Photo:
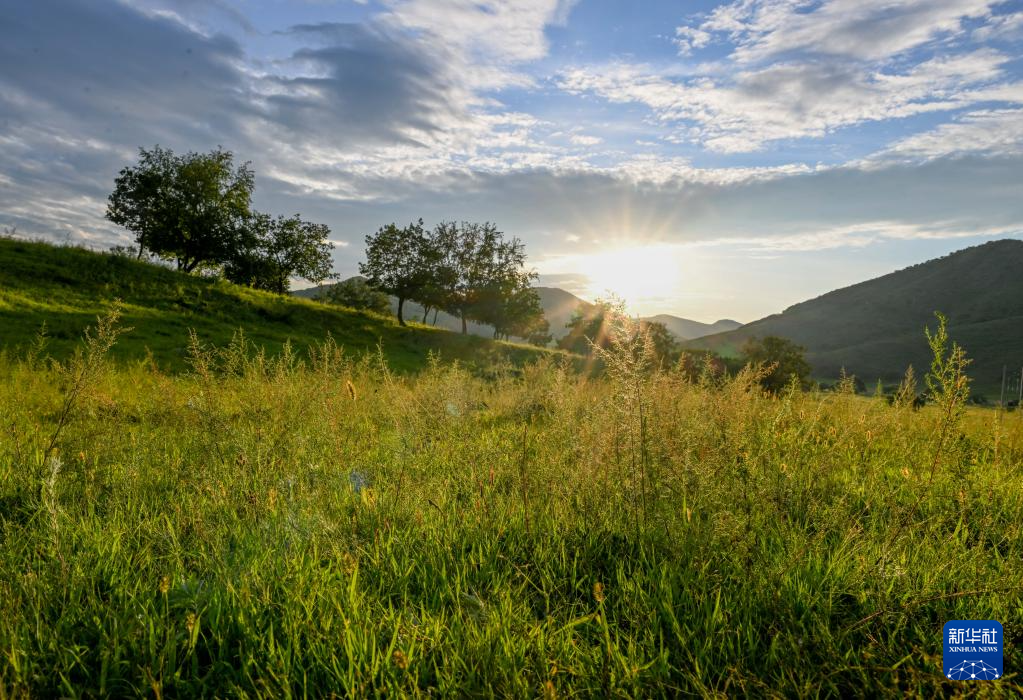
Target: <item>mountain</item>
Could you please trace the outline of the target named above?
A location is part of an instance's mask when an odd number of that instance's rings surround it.
[[[775,335],[791,339],[807,348],[807,358],[818,377],[831,378],[838,376],[842,368],[866,381],[897,381],[910,363],[921,376],[929,367],[930,355],[923,330],[936,325],[935,310],[948,316],[950,337],[961,345],[973,360],[968,371],[980,390],[990,393],[1000,387],[1003,364],[1018,376],[1023,360],[1023,240],[996,240],[835,291],[795,305],[780,313],[748,324],[734,331],[707,336],[686,344],[689,348],[714,350],[726,355],[734,355],[749,337]]]
[[[350,355],[382,350],[392,369],[411,372],[426,365],[431,351],[445,360],[457,360],[482,369],[495,361],[523,364],[553,351],[421,327],[400,327],[392,317],[334,307],[298,298],[272,294],[218,280],[178,272],[164,266],[110,254],[0,237],[0,352],[7,351],[19,356],[31,345],[44,324],[47,337],[45,352],[57,358],[66,357],[78,346],[82,333],[119,298],[123,306],[122,327],[132,329],[120,337],[111,354],[123,360],[140,360],[150,357],[161,369],[178,370],[186,368],[190,329],[204,344],[224,347],[239,328],[249,341],[271,353],[279,352],[287,341],[302,355],[307,348],[325,340],[328,334]]]
[[[725,319],[709,324],[665,314],[661,314],[649,317],[645,320],[664,324],[669,331],[681,340],[691,340],[714,334],[726,332],[739,328],[743,325],[736,321]]]
[[[540,286],[535,288],[540,298],[540,302],[554,339],[558,340],[568,334],[567,327],[577,309],[588,310],[594,305],[561,288]],[[662,314],[644,319],[664,323],[668,330],[681,340],[687,340],[738,328],[742,324],[729,320],[720,320],[712,324],[703,323],[666,314]],[[457,317],[441,312],[435,314],[431,310],[427,323],[445,329],[461,332],[461,321]],[[406,302],[404,312],[407,320],[423,321],[423,307],[413,302]],[[330,287],[326,284],[292,292],[297,296],[312,299],[318,298]],[[489,338],[493,333],[492,327],[472,322],[468,324],[468,333]],[[392,311],[396,314],[397,302],[392,296],[391,301]]]

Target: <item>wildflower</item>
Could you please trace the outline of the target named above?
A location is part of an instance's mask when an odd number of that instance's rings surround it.
[[[595,599],[598,603],[603,603],[605,599],[604,585],[600,582],[596,582],[593,586],[593,595]]]
[[[191,636],[195,627],[196,621],[196,616],[194,612],[189,612],[186,617],[186,627],[189,635]]]
[[[170,585],[170,576],[165,575],[160,579],[159,588],[161,594],[166,595],[169,589]]]
[[[406,669],[408,665],[408,660],[404,652],[397,648],[392,654],[392,661],[395,666],[402,670]]]

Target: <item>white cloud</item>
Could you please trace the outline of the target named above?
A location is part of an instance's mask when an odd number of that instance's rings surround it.
[[[684,127],[675,133],[675,141],[696,141],[717,152],[742,152],[756,150],[771,140],[821,136],[841,127],[963,107],[970,104],[967,88],[982,86],[1000,77],[1008,57],[987,48],[972,53],[924,61],[903,72],[860,71],[833,64],[782,62],[758,69],[740,71],[724,82],[709,78],[683,79],[655,71],[651,66],[622,64],[569,70],[559,77],[559,86],[572,93],[592,93],[613,102],[645,104],[660,122]]]
[[[1023,108],[1016,109],[982,110],[965,113],[954,121],[940,125],[931,130],[915,134],[895,142],[874,158],[874,162],[900,158],[912,160],[937,158],[950,155],[975,154],[992,154],[1003,155],[1023,153]]]
[[[990,17],[992,8],[1004,0],[824,0],[739,0],[716,8],[699,26],[679,27],[679,33],[698,33],[726,36],[735,46],[732,58],[741,63],[759,61],[793,52],[841,56],[867,60],[883,60],[935,40],[961,34],[965,20]]]
[[[460,69],[470,84],[476,87],[492,88],[528,84],[531,80],[513,70],[514,65],[543,58],[549,52],[545,31],[546,26],[564,23],[576,0],[387,0],[388,12],[379,19],[384,22],[403,29],[422,33],[424,40],[459,55]]]
[[[687,56],[691,55],[693,51],[703,48],[710,42],[712,37],[710,32],[697,28],[685,26],[676,27],[676,36],[675,41],[680,55]]]
[[[973,41],[986,41],[992,39],[1014,39],[1023,37],[1023,11],[993,16],[989,22],[973,31],[972,36]]]

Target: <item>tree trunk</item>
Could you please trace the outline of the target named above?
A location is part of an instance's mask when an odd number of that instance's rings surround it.
[[[430,307],[424,305],[424,314],[422,323],[425,325],[427,322],[428,315],[429,313]]]
[[[462,313],[461,318],[462,334],[465,335],[467,334],[467,324],[466,317],[464,313]]]
[[[436,326],[439,312],[439,309],[434,309],[434,312],[433,325]]]
[[[399,325],[404,326],[406,325],[403,318],[403,305],[405,300],[404,297],[398,297],[398,303],[397,316],[399,323]]]

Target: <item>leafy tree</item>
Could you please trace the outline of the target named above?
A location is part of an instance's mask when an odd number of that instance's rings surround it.
[[[675,361],[679,353],[679,344],[674,335],[669,331],[664,323],[660,322],[641,320],[639,324],[639,332],[647,334],[651,340],[656,361],[663,366],[667,365]]]
[[[393,223],[380,228],[376,233],[366,237],[366,263],[360,263],[359,268],[361,274],[367,277],[368,283],[375,288],[398,298],[397,318],[400,324],[404,326],[403,309],[405,300],[417,300],[432,281],[437,260],[434,249],[424,230],[422,218],[400,229]]]
[[[610,321],[616,316],[620,316],[624,313],[620,302],[604,300],[598,300],[593,306],[576,310],[566,327],[570,331],[557,343],[560,348],[579,354],[590,354],[594,346],[606,350],[611,346],[611,334]],[[673,362],[679,355],[679,346],[675,338],[663,323],[645,320],[630,321],[630,341],[643,333],[649,337],[655,361],[663,366]]]
[[[521,326],[516,327],[512,332],[512,335],[525,339],[527,343],[539,347],[548,347],[552,341],[553,337],[550,331],[550,326],[548,320],[542,315],[538,317],[533,317],[523,322]]]
[[[686,377],[689,381],[696,382],[702,377],[714,378],[723,376],[729,369],[727,360],[711,350],[687,350],[680,353],[675,364],[675,371]]]
[[[510,299],[525,293],[537,276],[534,272],[525,270],[525,246],[517,237],[507,241],[493,223],[441,222],[431,234],[432,248],[436,255],[433,284],[438,291],[439,302],[445,310],[461,319],[463,334],[467,333],[467,320],[473,320],[495,326],[495,335],[503,335],[512,318],[507,307]]]
[[[805,358],[805,349],[789,340],[776,336],[767,336],[761,339],[753,337],[746,341],[742,353],[748,363],[761,364],[770,371],[761,380],[762,386],[767,390],[774,393],[781,391],[795,377],[802,386],[808,385],[811,369]]]
[[[390,299],[386,294],[370,286],[364,278],[354,277],[332,285],[326,290],[325,295],[326,300],[332,303],[356,309],[363,309],[385,314],[390,313]]]
[[[549,324],[545,317],[538,293],[531,285],[532,275],[522,275],[514,286],[495,284],[485,290],[476,311],[480,321],[493,326],[495,339],[514,336],[524,338],[534,335],[537,343],[543,335],[550,343]]]
[[[231,281],[282,294],[288,291],[291,277],[299,277],[315,283],[337,276],[332,271],[331,243],[327,240],[330,232],[326,225],[303,221],[298,214],[291,217],[273,216],[255,212],[249,218],[238,246],[224,266],[224,274]]]
[[[208,153],[191,152],[176,157],[171,150],[156,146],[149,150],[140,148],[138,164],[124,168],[115,180],[115,188],[109,197],[106,218],[134,232],[139,258],[148,250],[166,260],[174,260],[179,271],[191,272],[203,266],[214,266],[230,260],[240,247],[249,215],[254,176],[247,163],[234,168],[232,152],[218,148]]]
[[[572,353],[584,355],[590,354],[594,345],[604,348],[609,347],[609,330],[607,326],[607,319],[609,315],[609,305],[605,302],[599,301],[590,308],[580,306],[574,311],[571,320],[565,325],[569,332],[558,341],[558,347]]]

